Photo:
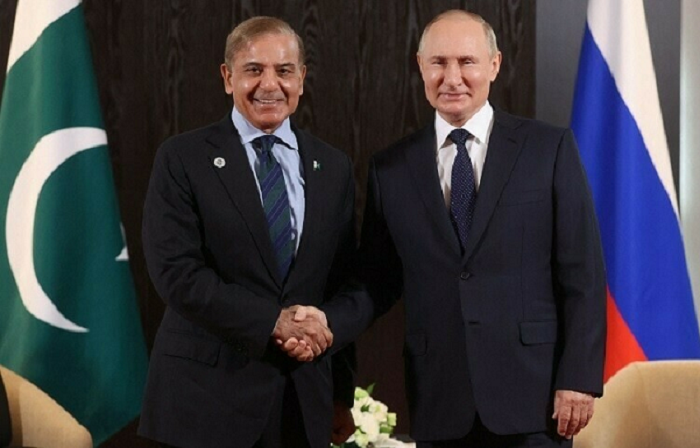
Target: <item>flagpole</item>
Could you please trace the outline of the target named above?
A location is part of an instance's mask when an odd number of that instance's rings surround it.
[[[697,20],[700,16],[700,2],[683,0],[681,18],[681,90],[680,155],[680,186],[681,220],[683,227],[688,265],[694,296],[696,314],[700,315],[700,177],[696,174],[700,172],[700,129],[697,125],[700,121],[700,86],[697,81],[700,77],[700,29],[697,25]]]

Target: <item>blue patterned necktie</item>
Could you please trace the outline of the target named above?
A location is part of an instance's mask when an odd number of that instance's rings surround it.
[[[459,239],[462,252],[465,250],[467,238],[472,222],[476,199],[475,177],[472,163],[466,148],[466,142],[470,135],[469,132],[463,129],[455,129],[449,135],[450,140],[455,143],[457,150],[452,170],[450,207],[452,224]]]
[[[280,274],[283,279],[287,276],[294,254],[295,245],[292,239],[291,215],[289,201],[282,170],[280,165],[272,153],[272,148],[276,142],[282,142],[275,135],[266,135],[254,139],[252,143],[257,152],[259,164],[257,175],[262,196],[263,206],[266,217],[271,241],[278,264]]]

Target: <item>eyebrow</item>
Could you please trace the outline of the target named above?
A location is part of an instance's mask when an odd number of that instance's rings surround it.
[[[276,64],[274,65],[275,69],[287,68],[290,69],[296,69],[297,66],[298,65],[292,62],[283,62],[285,63]],[[243,68],[257,67],[255,68],[264,66],[264,64],[260,62],[254,61],[250,61],[243,64]]]
[[[455,58],[459,61],[471,60],[475,61],[479,59],[476,56],[472,55],[464,55],[453,57],[455,56],[435,55],[429,58],[430,61],[434,61],[445,60]]]

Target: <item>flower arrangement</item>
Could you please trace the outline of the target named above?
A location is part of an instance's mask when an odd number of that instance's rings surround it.
[[[396,413],[388,412],[387,406],[382,402],[375,400],[371,397],[374,387],[374,383],[365,389],[356,386],[354,396],[354,405],[351,411],[356,427],[354,434],[343,444],[339,448],[373,448],[381,446],[383,442],[387,441],[395,428],[397,420]]]

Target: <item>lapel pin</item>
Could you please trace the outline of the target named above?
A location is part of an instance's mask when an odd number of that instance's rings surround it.
[[[221,157],[216,157],[213,162],[216,167],[219,168],[223,168],[226,164],[226,163],[225,159]]]
[[[322,168],[321,164],[317,160],[313,160],[312,167],[313,167],[313,171],[320,171]]]

